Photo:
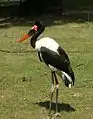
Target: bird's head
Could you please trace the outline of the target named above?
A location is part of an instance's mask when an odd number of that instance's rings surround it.
[[[35,21],[34,25],[32,27],[27,34],[25,34],[22,38],[17,40],[17,42],[21,42],[27,39],[32,36],[37,32],[42,29],[43,26],[40,21]]]

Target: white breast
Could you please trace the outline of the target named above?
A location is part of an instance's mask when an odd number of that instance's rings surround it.
[[[41,47],[45,47],[49,49],[58,53],[57,50],[59,46],[59,45],[56,41],[51,38],[47,37],[43,37],[45,38],[41,38],[40,40],[36,41],[36,46],[35,48],[37,51],[41,51],[40,50]]]

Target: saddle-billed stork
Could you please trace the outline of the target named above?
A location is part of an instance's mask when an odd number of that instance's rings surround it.
[[[39,21],[36,21],[34,25],[27,34],[24,35],[21,39],[17,40],[17,42],[21,42],[25,40],[31,36],[32,36],[30,42],[31,46],[37,51],[38,55],[40,61],[43,62],[50,68],[52,76],[52,83],[50,99],[49,110],[49,116],[51,113],[52,99],[54,90],[56,89],[56,109],[55,116],[60,116],[60,114],[58,112],[58,95],[59,83],[56,75],[59,70],[61,74],[61,78],[62,78],[65,85],[66,86],[70,88],[71,88],[72,85],[74,85],[75,77],[74,78],[74,73],[71,67],[70,61],[67,54],[66,53],[60,45],[53,39],[48,37],[40,38],[40,36],[43,32],[45,30],[45,26]]]

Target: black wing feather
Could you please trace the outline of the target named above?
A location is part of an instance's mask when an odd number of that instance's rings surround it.
[[[69,61],[68,57],[65,52],[62,53],[61,51],[61,54],[59,54],[45,47],[41,47],[41,52],[40,52],[42,57],[44,61],[47,65],[49,64],[57,68],[58,69],[66,72],[66,68],[67,70],[69,65],[70,65],[70,61]]]
[[[42,62],[42,59],[40,55],[40,52],[38,52],[38,56],[40,61]]]
[[[70,61],[67,54],[66,53],[61,47],[58,47],[57,51],[59,52],[57,53],[45,47],[41,47],[40,53],[41,53],[42,58],[47,65],[49,65],[49,64],[55,67],[60,70],[66,72],[70,77],[71,75],[71,77],[73,81],[74,84],[75,77],[74,79],[74,74],[70,64]]]

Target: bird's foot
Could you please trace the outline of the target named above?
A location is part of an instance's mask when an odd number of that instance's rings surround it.
[[[57,112],[53,115],[48,114],[50,115],[48,115],[47,119],[59,119],[61,117],[60,113]]]
[[[60,113],[58,112],[57,111],[54,115],[54,117],[61,117]]]

